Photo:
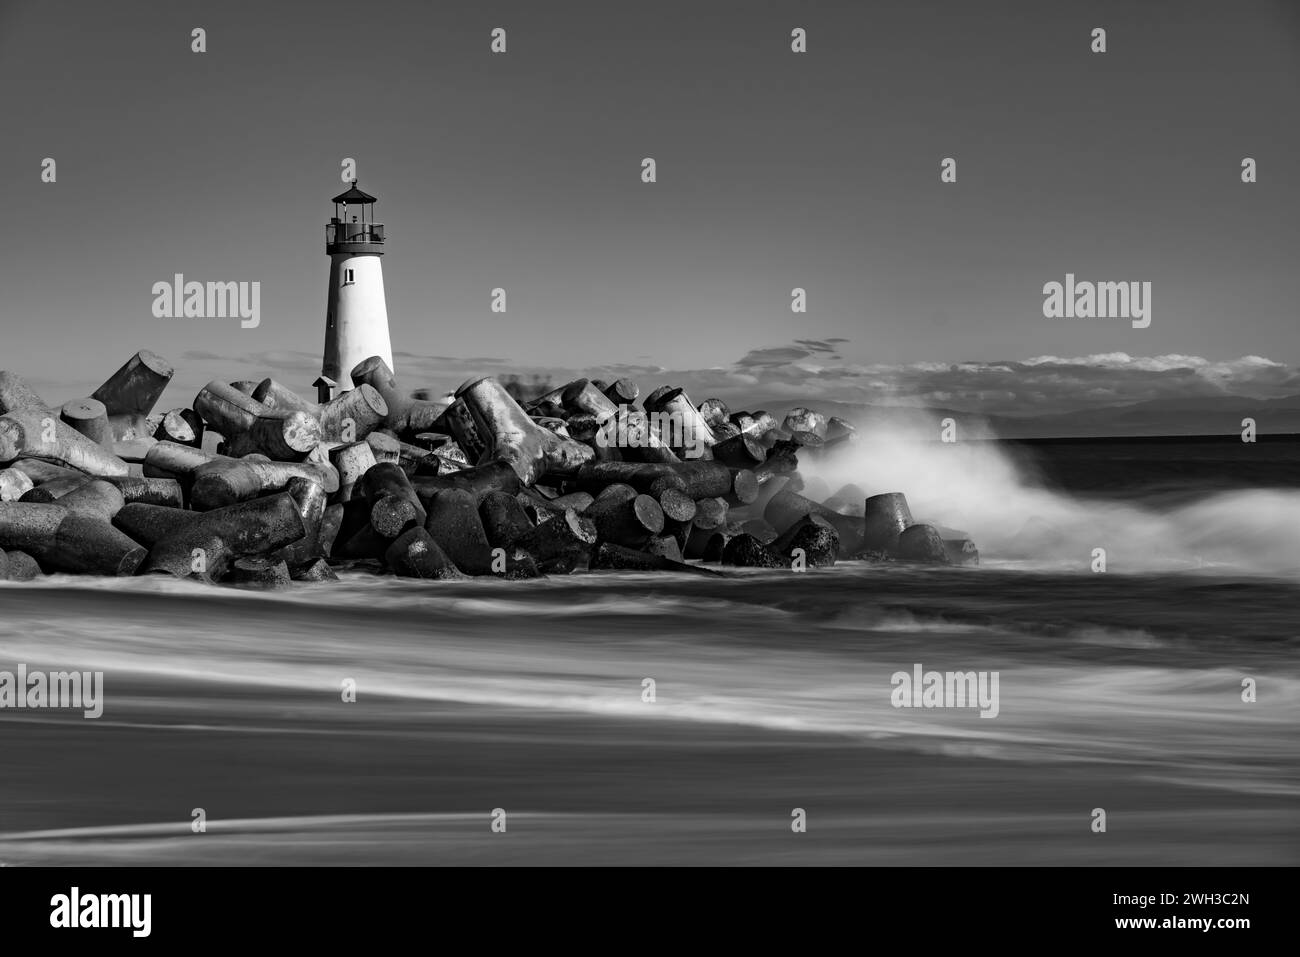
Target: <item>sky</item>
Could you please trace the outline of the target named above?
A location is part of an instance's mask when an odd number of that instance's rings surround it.
[[[1268,397],[1300,393],[1300,326],[1294,284],[1300,250],[1300,5],[1283,2],[721,2],[194,3],[0,2],[0,167],[14,228],[0,263],[0,367],[23,373],[53,401],[87,394],[139,347],[153,349],[178,367],[167,401],[184,406],[207,380],[275,376],[305,393],[320,368],[328,265],[322,233],[348,156],[389,235],[383,264],[396,366],[404,386],[447,389],[478,373],[580,374],[611,369],[729,396],[939,403],[1018,415],[1197,392]],[[1070,273],[1082,280],[1151,282],[1151,322],[1045,319],[1042,287]],[[261,323],[154,317],[152,287],[179,272],[188,280],[261,282]],[[1258,182],[1241,183],[1241,158],[1257,160]],[[492,28],[507,30],[507,53],[490,52]],[[807,289],[807,313],[790,311],[792,288]],[[790,51],[792,28],[807,30],[807,53]],[[493,288],[507,290],[507,313],[490,312]],[[1107,52],[1091,53],[1092,29],[1107,29]],[[641,182],[642,158],[656,159],[657,183]],[[957,182],[940,182],[940,162],[956,159]],[[191,52],[192,28],[206,30],[207,52]],[[44,158],[56,159],[57,181],[41,182]]]

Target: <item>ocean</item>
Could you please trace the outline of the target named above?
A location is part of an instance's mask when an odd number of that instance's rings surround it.
[[[76,579],[0,584],[0,667],[104,672],[104,715],[89,721],[74,711],[0,710],[0,864],[230,864],[1294,864],[1300,861],[1298,729],[1300,718],[1300,441],[1205,440],[916,443],[879,436],[850,457],[807,463],[809,480],[908,493],[915,517],[969,533],[982,552],[976,568],[845,563],[804,572],[729,570],[726,579],[608,572],[531,581],[418,582],[347,571],[339,582],[261,593],[158,578]],[[998,675],[996,717],[972,707],[896,708],[896,676],[916,670]]]

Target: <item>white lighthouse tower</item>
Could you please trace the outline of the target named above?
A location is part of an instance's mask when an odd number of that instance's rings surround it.
[[[353,388],[350,372],[358,363],[372,356],[380,356],[391,370],[393,365],[381,259],[384,251],[384,225],[373,222],[373,208],[376,198],[360,190],[355,180],[348,190],[333,198],[335,214],[326,227],[326,250],[331,258],[322,377],[337,383],[341,392]]]

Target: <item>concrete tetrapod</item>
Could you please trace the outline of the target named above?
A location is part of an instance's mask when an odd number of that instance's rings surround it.
[[[547,474],[572,474],[584,463],[592,460],[594,453],[590,446],[560,436],[535,424],[498,381],[490,376],[466,382],[456,393],[457,399],[463,401],[473,420],[478,433],[488,445],[485,455],[490,458],[508,462],[524,484],[531,485]]]
[[[78,432],[64,422],[53,411],[30,408],[22,408],[0,415],[0,462],[7,462],[26,457],[42,458],[99,477],[126,475],[130,472],[127,463],[112,452]]]
[[[149,415],[174,375],[174,369],[165,359],[148,350],[141,350],[134,355],[93,393],[91,397],[101,402],[109,416],[132,415],[144,417]]]
[[[133,574],[144,558],[145,549],[97,515],[75,513],[59,505],[47,504],[3,503],[0,507],[0,548],[24,551],[34,557],[45,572],[123,576]]]
[[[297,503],[287,491],[278,494],[230,505],[200,514],[198,519],[184,524],[171,534],[161,539],[150,550],[140,571],[166,573],[182,577],[205,575],[217,580],[223,578],[236,558],[265,555],[292,544],[305,536],[305,530]]]

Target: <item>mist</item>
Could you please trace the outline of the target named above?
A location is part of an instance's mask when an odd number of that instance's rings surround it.
[[[1092,569],[1095,549],[1104,549],[1107,573],[1140,573],[1223,567],[1248,575],[1300,577],[1300,492],[1292,489],[1247,489],[1211,492],[1178,506],[1136,501],[1123,502],[1073,494],[1046,486],[1030,467],[1002,445],[985,441],[917,441],[915,429],[868,428],[858,432],[856,442],[847,451],[800,463],[803,474],[824,480],[833,492],[850,482],[862,487],[867,495],[898,491],[906,493],[915,521],[961,530],[977,543],[983,563],[1023,563],[1055,569]]]

